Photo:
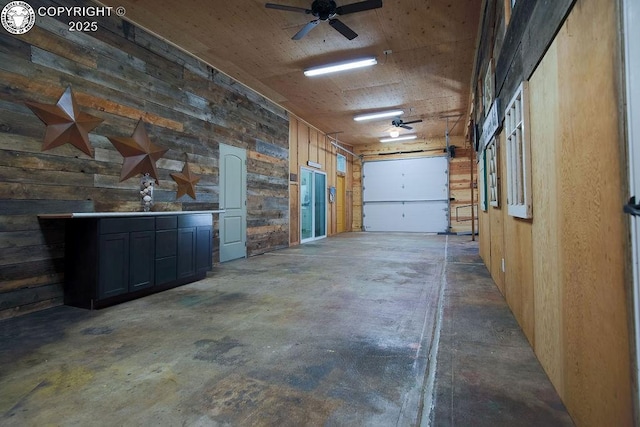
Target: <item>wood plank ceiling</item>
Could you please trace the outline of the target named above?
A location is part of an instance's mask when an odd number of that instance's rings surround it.
[[[458,117],[468,112],[470,86],[481,4],[482,0],[384,0],[381,8],[338,17],[360,36],[350,41],[323,21],[301,40],[295,41],[290,38],[314,17],[310,15],[264,8],[265,2],[260,0],[182,0],[102,0],[103,5],[126,7],[125,18],[178,46],[272,100],[325,133],[335,133],[340,141],[352,145],[376,143],[392,129],[391,119],[382,119],[371,122],[354,122],[353,115],[394,108],[404,109],[403,121],[422,119],[423,123],[415,123],[413,132],[401,129],[401,133],[416,133],[420,139],[443,137],[447,128],[446,116],[451,127]],[[376,56],[379,62],[375,67],[309,78],[302,74],[306,68],[363,56]],[[270,0],[275,3],[310,9],[313,0]],[[450,135],[463,135],[465,120],[464,116]],[[356,0],[337,0],[338,7]]]

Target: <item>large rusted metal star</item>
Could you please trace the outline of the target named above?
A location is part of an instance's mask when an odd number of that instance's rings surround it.
[[[176,197],[177,199],[181,197],[187,193],[191,198],[196,199],[195,190],[195,186],[200,179],[200,177],[194,174],[190,170],[188,162],[185,162],[181,173],[172,173],[171,176],[177,184],[178,188]]]
[[[55,105],[30,102],[25,103],[47,126],[42,151],[50,149],[69,143],[88,155],[93,157],[88,135],[90,131],[99,125],[104,120],[80,111],[74,97],[70,85],[64,92]]]
[[[158,182],[158,176],[155,162],[164,156],[168,149],[153,144],[149,139],[144,126],[144,123],[141,118],[134,131],[132,137],[110,137],[108,138],[114,146],[124,158],[120,181],[123,181],[138,174],[143,174],[147,173]]]

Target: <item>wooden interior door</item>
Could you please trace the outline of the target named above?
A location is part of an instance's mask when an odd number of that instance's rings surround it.
[[[220,214],[220,262],[223,262],[246,257],[246,171],[246,150],[220,143],[220,159],[219,163],[220,179],[220,207],[226,211]]]

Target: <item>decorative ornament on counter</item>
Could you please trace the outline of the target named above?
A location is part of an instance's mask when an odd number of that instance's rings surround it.
[[[153,193],[155,180],[150,177],[149,173],[145,173],[141,179],[140,192],[141,200],[141,204],[144,211],[148,212],[153,204]]]
[[[172,173],[171,176],[177,184],[178,188],[177,192],[176,199],[178,199],[184,195],[187,194],[196,201],[195,186],[200,179],[198,175],[193,174],[190,170],[188,161],[186,161],[184,165],[181,173]]]
[[[55,105],[30,102],[25,103],[40,119],[47,126],[43,144],[42,151],[54,148],[69,143],[82,151],[89,156],[93,158],[93,154],[89,141],[89,133],[101,123],[103,119],[81,112],[78,107],[70,86],[68,86]]]
[[[149,174],[158,184],[158,175],[155,162],[164,156],[168,149],[156,145],[151,142],[146,132],[143,120],[140,119],[134,131],[132,137],[110,137],[108,138],[114,146],[124,158],[120,181],[123,181],[139,174]]]

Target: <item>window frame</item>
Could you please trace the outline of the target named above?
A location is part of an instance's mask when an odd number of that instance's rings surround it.
[[[494,137],[487,145],[485,149],[486,161],[487,192],[488,193],[487,198],[490,205],[496,208],[500,206],[500,185],[498,148],[499,148],[498,138]]]
[[[486,151],[483,147],[478,156],[478,161],[479,199],[480,210],[486,212],[488,209],[487,192],[486,159]]]
[[[531,148],[529,116],[529,102],[528,81],[522,81],[505,109],[504,127],[506,146],[506,165],[507,195],[508,215],[524,219],[529,219],[533,218],[531,180]]]
[[[347,172],[347,157],[339,153],[336,153],[336,172],[339,173],[346,174]],[[344,170],[341,170],[340,168],[341,162],[344,166]],[[341,161],[342,158],[342,163]]]

